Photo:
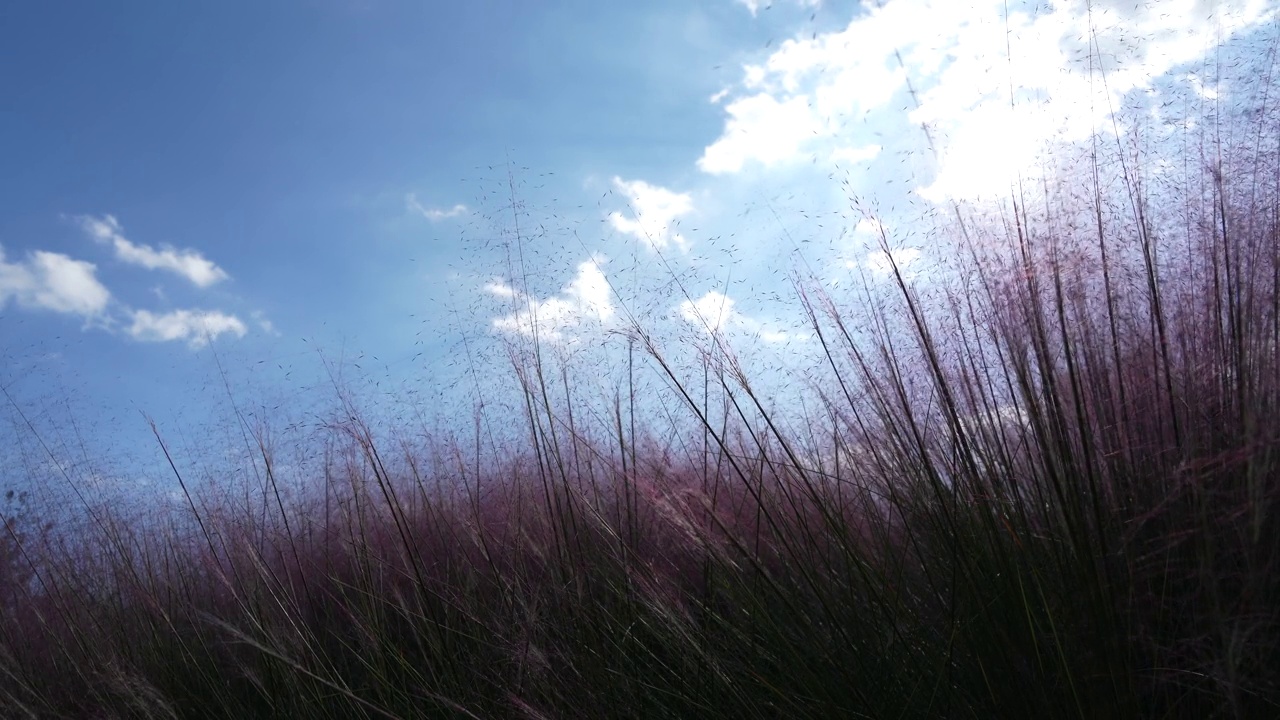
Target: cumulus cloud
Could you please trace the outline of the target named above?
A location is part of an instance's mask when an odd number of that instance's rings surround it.
[[[157,249],[147,245],[134,243],[123,235],[123,228],[115,217],[109,214],[99,218],[81,216],[77,218],[82,228],[97,242],[111,246],[117,259],[127,263],[154,270],[163,270],[182,276],[198,287],[205,288],[227,279],[229,275],[221,268],[195,250],[178,249],[164,243]]]
[[[680,315],[688,322],[700,327],[713,334],[720,333],[734,318],[736,312],[734,308],[735,302],[726,295],[717,291],[710,291],[696,301],[690,300],[683,301],[679,307]]]
[[[834,162],[841,164],[859,164],[875,159],[883,149],[878,143],[859,146],[846,146],[836,147],[832,152],[831,157]]]
[[[743,313],[735,308],[735,301],[724,293],[712,290],[696,300],[685,299],[677,308],[678,313],[686,322],[711,335],[718,335],[733,332],[745,333],[768,343],[779,343],[803,338],[791,332],[769,328],[764,322]]]
[[[465,215],[468,211],[467,205],[459,204],[455,204],[452,208],[445,210],[434,208],[427,208],[418,200],[415,194],[411,193],[406,196],[406,205],[410,210],[418,213],[427,219],[433,222]]]
[[[1185,76],[1185,80],[1190,84],[1194,92],[1200,97],[1207,100],[1216,100],[1220,97],[1217,89],[1206,86],[1198,75],[1192,73]]]
[[[611,321],[615,314],[611,288],[600,266],[606,261],[598,255],[578,265],[575,278],[556,295],[543,300],[528,297],[505,282],[496,281],[486,284],[485,290],[496,297],[512,299],[518,309],[511,313],[494,319],[493,326],[502,331],[532,336],[536,334],[539,338],[556,342],[570,340],[590,327],[602,327]]]
[[[882,250],[869,253],[866,257],[864,265],[876,276],[881,278],[891,276],[895,264],[904,277],[910,276],[912,266],[921,256],[920,250],[916,248],[893,249],[888,254]]]
[[[484,290],[489,293],[498,297],[507,298],[515,298],[518,294],[516,290],[508,284],[501,281],[496,280],[488,283],[484,286]]]
[[[887,253],[882,249],[867,250],[868,245],[875,247],[890,243],[892,236],[891,227],[878,217],[864,216],[857,221],[852,230],[853,234],[850,245],[842,255],[844,267],[853,269],[860,268],[869,270],[873,278],[881,280],[891,277],[895,264],[905,279],[914,279],[920,269],[921,249],[914,247],[891,248]]]
[[[674,229],[677,219],[693,211],[692,197],[686,193],[677,193],[662,187],[651,185],[641,180],[626,181],[614,176],[613,181],[615,187],[628,201],[632,216],[628,218],[619,212],[613,212],[608,217],[611,226],[618,231],[630,235],[651,249],[658,250],[664,249],[673,244],[683,250],[687,250],[687,240]]]
[[[198,349],[224,334],[231,334],[241,338],[248,332],[245,324],[237,317],[217,311],[177,310],[159,314],[144,310],[137,310],[132,313],[132,322],[125,331],[132,337],[140,341],[157,342],[186,341],[190,348]]]
[[[228,333],[242,338],[246,333],[246,327],[237,317],[220,312],[181,310],[158,314],[145,310],[132,310],[116,302],[114,310],[107,312],[113,301],[111,293],[97,278],[94,264],[49,251],[33,251],[20,261],[11,262],[6,259],[4,249],[0,246],[0,311],[12,300],[21,308],[44,310],[83,317],[93,325],[113,332],[121,327],[119,315],[125,316],[124,332],[135,340],[154,342],[185,340],[192,349],[204,346],[209,340]],[[270,322],[260,315],[254,315],[264,330],[271,332]]]
[[[1131,91],[1148,88],[1153,79],[1200,57],[1230,36],[1272,20],[1276,14],[1266,0],[1175,0],[1163,3],[1094,2],[1089,13],[1083,0],[1063,0],[1047,4],[1000,0],[890,0],[859,13],[843,30],[786,40],[760,64],[746,65],[736,98],[726,102],[724,130],[699,159],[699,169],[712,174],[735,173],[756,163],[768,168],[824,147],[867,147],[849,118],[898,127],[929,127],[939,155],[938,173],[920,193],[929,199],[969,198],[1004,192],[1019,173],[1034,174],[1039,153],[1049,143],[1078,141],[1107,126],[1108,114]],[[919,104],[893,102],[911,81]],[[1105,86],[1098,72],[1099,61],[1106,74]],[[754,11],[760,3],[740,0]]]
[[[96,279],[96,267],[88,262],[76,260],[62,254],[43,251],[32,252],[22,261],[11,263],[6,261],[4,251],[0,246],[0,309],[11,299],[23,307],[76,315],[88,318],[99,316],[104,312],[111,298],[109,291]]]
[[[749,160],[756,160],[767,166],[774,165],[797,156],[806,140],[822,130],[822,125],[814,116],[806,98],[794,95],[780,100],[771,95],[762,93],[735,100],[725,107],[729,117],[722,136],[705,150],[698,162],[699,169],[711,174],[737,173]]]

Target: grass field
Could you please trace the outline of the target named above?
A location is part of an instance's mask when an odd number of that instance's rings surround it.
[[[315,436],[322,467],[305,493],[279,488],[271,442],[257,437],[262,480],[249,494],[197,492],[174,462],[182,503],[148,524],[87,503],[84,529],[70,534],[44,522],[39,504],[9,495],[0,549],[0,716],[16,718],[412,718],[1256,718],[1280,716],[1280,357],[1280,157],[1271,107],[1231,144],[1196,129],[1182,169],[1146,165],[1124,137],[1095,137],[1094,151],[1014,190],[998,212],[947,214],[925,250],[946,259],[922,274],[892,264],[883,276],[835,289],[797,275],[795,296],[819,363],[806,377],[803,422],[781,421],[729,349],[712,340],[698,372],[685,372],[638,322],[629,328],[638,373],[660,382],[687,432],[679,444],[635,421],[633,383],[599,414],[581,412],[549,344],[512,345],[523,413],[496,419],[525,439],[482,454],[480,440],[441,442],[430,451],[392,442],[353,412]]]

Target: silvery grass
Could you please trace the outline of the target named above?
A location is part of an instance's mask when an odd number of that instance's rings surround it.
[[[796,295],[823,365],[803,380],[812,391],[800,424],[773,411],[724,340],[713,336],[698,372],[688,373],[637,320],[629,335],[635,354],[617,396],[601,406],[576,393],[563,357],[536,338],[511,347],[522,406],[500,420],[478,413],[473,437],[417,442],[414,428],[371,428],[348,395],[314,442],[310,484],[285,484],[270,433],[252,434],[259,475],[251,493],[195,487],[157,428],[157,442],[180,487],[178,511],[149,524],[85,502],[85,527],[61,532],[15,495],[0,538],[0,713],[7,717],[908,718],[959,717],[1264,717],[1280,713],[1280,533],[1277,528],[1280,373],[1280,163],[1269,110],[1247,144],[1213,143],[1181,173],[1150,173],[1123,138],[1099,136],[1083,157],[1066,159],[984,216],[958,208],[929,238],[949,261],[926,270],[891,263],[885,276],[839,292],[798,275]],[[682,435],[672,439],[634,410],[645,378],[659,381]]]

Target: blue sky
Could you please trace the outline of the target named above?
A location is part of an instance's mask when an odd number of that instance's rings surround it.
[[[227,391],[245,406],[287,404],[328,381],[322,360],[358,364],[370,387],[467,397],[464,338],[488,377],[507,373],[501,343],[528,335],[537,316],[541,338],[559,348],[587,347],[621,327],[630,309],[682,339],[714,328],[755,352],[785,356],[806,343],[785,271],[801,264],[829,284],[858,269],[873,273],[884,264],[870,245],[877,222],[894,231],[901,258],[928,258],[928,244],[904,228],[952,202],[995,202],[1017,177],[1034,177],[1041,154],[1110,127],[1109,109],[1142,104],[1156,127],[1174,124],[1167,98],[1211,100],[1241,88],[1220,88],[1203,72],[1217,47],[1272,37],[1276,3],[1263,0],[1133,2],[1058,2],[899,0],[862,4],[812,0],[702,0],[438,3],[403,0],[286,0],[206,3],[10,2],[0,8],[0,382],[13,399],[3,409],[10,467],[31,467],[30,419],[58,456],[154,455],[142,413],[195,446],[208,437],[193,430],[226,410]],[[520,223],[527,269],[513,266],[512,232]],[[1104,64],[1088,72],[1090,27]],[[865,199],[874,212],[853,212],[848,194]]]

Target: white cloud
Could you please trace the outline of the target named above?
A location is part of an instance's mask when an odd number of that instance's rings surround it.
[[[831,156],[832,160],[838,163],[856,165],[875,159],[882,152],[882,147],[876,143],[860,146],[842,146],[834,149]]]
[[[679,312],[685,320],[713,334],[722,332],[728,324],[734,320],[735,313],[734,306],[735,302],[726,295],[717,291],[710,291],[696,301],[686,300],[679,305]]]
[[[873,251],[866,256],[865,265],[875,276],[883,278],[892,275],[894,264],[905,278],[910,276],[910,268],[921,257],[921,252],[916,248],[903,248],[891,250],[887,255],[884,251]]]
[[[804,340],[801,336],[786,331],[766,329],[766,324],[735,309],[735,301],[723,293],[713,290],[706,293],[696,301],[686,299],[677,308],[681,317],[687,322],[708,334],[715,335],[737,332],[751,335],[767,343],[779,343],[791,340]]]
[[[570,338],[590,325],[605,326],[615,315],[610,285],[600,267],[605,261],[600,255],[578,264],[576,277],[556,295],[540,301],[527,297],[506,283],[497,281],[484,285],[486,292],[500,297],[513,299],[520,307],[516,312],[494,319],[493,326],[499,330],[532,336],[536,333],[541,339],[559,342]]]
[[[737,98],[727,101],[724,131],[704,151],[698,167],[711,174],[739,172],[754,161],[768,167],[798,159],[804,153],[824,147],[833,156],[842,148],[867,146],[857,129],[874,125],[902,128],[928,126],[939,154],[938,174],[919,192],[929,199],[970,198],[1005,192],[1017,174],[1035,175],[1039,153],[1048,143],[1078,141],[1107,126],[1107,113],[1132,91],[1149,87],[1151,80],[1200,57],[1237,32],[1262,25],[1276,16],[1268,0],[1170,0],[1161,3],[1093,2],[1091,16],[1083,0],[1060,0],[1046,4],[1000,0],[890,0],[861,12],[843,30],[786,40],[763,63],[746,65]],[[918,109],[903,94],[908,78],[917,92]],[[1099,57],[1106,74],[1105,87],[1096,69]],[[759,2],[739,0],[754,11]],[[855,126],[849,119],[868,120]]]
[[[406,196],[406,206],[411,210],[418,213],[429,220],[433,222],[465,215],[468,211],[468,207],[462,204],[457,204],[447,210],[426,207],[420,203],[415,194],[411,193]]]
[[[94,320],[104,328],[117,327],[115,319],[107,315],[106,311],[113,298],[110,293],[95,277],[96,267],[91,263],[74,259],[62,254],[44,251],[33,251],[21,262],[6,262],[4,249],[0,246],[0,310],[12,299],[21,307],[75,315]],[[186,340],[191,347],[198,348],[226,332],[241,337],[247,332],[244,323],[234,316],[214,311],[198,311],[180,310],[162,314],[119,308],[130,320],[125,332],[134,339],[154,342]],[[271,333],[270,322],[256,312],[255,318],[264,329]]]
[[[511,285],[499,280],[495,280],[488,283],[484,286],[484,290],[496,296],[506,298],[515,298],[518,293]]]
[[[877,246],[886,241],[890,234],[890,228],[881,217],[873,216],[863,216],[857,221],[852,229],[852,234],[839,256],[841,262],[845,268],[857,268],[864,265],[863,261],[858,258],[869,258],[873,257],[882,259],[883,253],[873,252],[868,255],[867,248]],[[873,269],[880,266],[880,259],[866,263],[865,267]]]
[[[128,334],[136,340],[151,342],[165,342],[185,340],[190,348],[199,349],[221,335],[229,333],[241,338],[248,332],[243,322],[235,316],[213,311],[177,310],[157,315],[146,310],[133,311],[132,323],[127,329]]]
[[[729,118],[722,136],[705,150],[698,162],[699,169],[711,174],[738,172],[748,160],[757,160],[769,167],[797,156],[803,144],[821,130],[822,126],[813,115],[805,97],[793,96],[780,101],[766,92],[732,101],[726,108]]]
[[[650,185],[641,180],[626,181],[614,176],[613,184],[627,198],[633,217],[625,217],[619,212],[613,212],[608,217],[611,226],[620,232],[630,235],[655,250],[664,249],[672,244],[683,250],[687,250],[687,240],[675,230],[675,223],[677,219],[693,211],[692,197],[686,193],[676,193],[664,188]]]
[[[43,251],[31,252],[24,261],[13,263],[5,262],[4,248],[0,248],[0,308],[11,298],[20,306],[88,317],[100,316],[111,299],[110,293],[96,278],[94,265],[84,261],[75,260],[65,255]]]
[[[1185,78],[1191,86],[1194,92],[1201,98],[1209,100],[1217,100],[1219,96],[1218,90],[1214,87],[1209,87],[1205,86],[1200,77],[1193,73],[1185,76]]]
[[[854,228],[854,232],[859,234],[877,237],[887,233],[887,228],[879,218],[868,217],[864,217],[859,219]]]
[[[251,313],[251,317],[257,324],[262,331],[270,335],[279,336],[280,334],[270,319],[266,317],[265,313],[259,310],[256,310]]]
[[[230,277],[223,269],[204,257],[197,251],[186,249],[180,250],[163,243],[158,250],[150,246],[131,242],[123,235],[121,226],[114,216],[106,215],[101,218],[82,216],[77,218],[84,230],[95,240],[113,247],[117,259],[152,270],[165,270],[179,275],[201,288],[208,287]]]

